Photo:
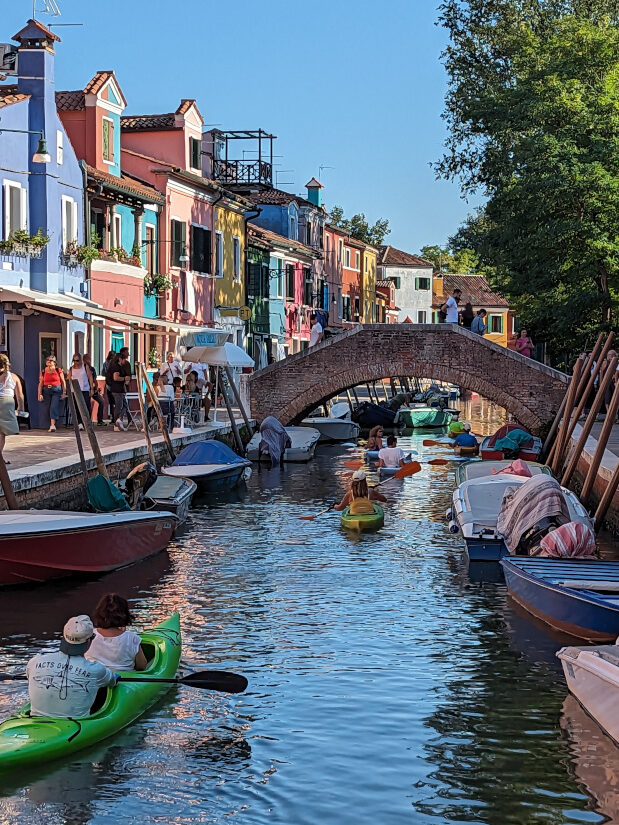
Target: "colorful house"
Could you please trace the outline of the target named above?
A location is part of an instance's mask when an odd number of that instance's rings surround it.
[[[416,256],[398,249],[392,246],[380,246],[379,250],[378,263],[378,279],[382,281],[389,279],[393,281],[395,286],[395,300],[399,308],[398,322],[431,323],[432,317],[432,287],[433,267],[432,263]]]
[[[74,351],[83,352],[87,327],[83,319],[91,304],[87,299],[88,289],[82,264],[72,265],[66,253],[70,245],[83,243],[83,187],[82,170],[57,112],[54,91],[55,47],[60,38],[36,20],[29,20],[26,26],[12,38],[18,43],[16,81],[0,86],[0,184],[2,188],[0,235],[1,290],[0,295],[0,348],[8,352],[14,371],[23,378],[33,427],[48,425],[36,400],[38,376],[48,354],[56,355],[59,365],[67,367]]]
[[[434,290],[433,305],[435,316],[435,322],[439,321],[436,315],[439,308],[453,292],[458,287],[462,292],[460,307],[464,307],[467,302],[471,303],[475,312],[482,308],[486,310],[487,314],[485,321],[488,328],[486,339],[505,347],[513,336],[513,313],[509,307],[508,301],[493,290],[483,276],[450,274],[446,274],[434,276]]]
[[[375,322],[380,323],[394,324],[398,322],[398,315],[399,309],[396,304],[395,299],[395,285],[392,279],[376,282],[376,305]]]
[[[361,274],[362,292],[361,321],[364,323],[372,323],[377,320],[376,308],[377,292],[377,267],[378,249],[365,244],[361,254]]]

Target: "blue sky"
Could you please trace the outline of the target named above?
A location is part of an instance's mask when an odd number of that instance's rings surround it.
[[[440,155],[445,130],[441,117],[446,78],[438,56],[445,44],[444,31],[435,25],[437,0],[388,0],[380,5],[368,0],[320,0],[292,3],[288,0],[237,0],[233,3],[211,0],[116,0],[96,4],[82,0],[57,0],[63,14],[59,19],[38,15],[45,24],[82,22],[84,26],[56,28],[63,41],[57,48],[56,73],[57,89],[82,88],[98,69],[114,69],[128,102],[127,114],[173,111],[181,98],[195,97],[205,121],[225,129],[265,129],[276,134],[280,187],[303,194],[305,183],[323,167],[324,196],[327,207],[340,204],[347,214],[364,211],[368,219],[389,218],[392,231],[386,241],[414,253],[425,243],[443,243],[473,207],[460,199],[458,185],[436,180],[429,163]],[[32,13],[32,0],[13,0],[3,3],[1,42],[7,42]]]

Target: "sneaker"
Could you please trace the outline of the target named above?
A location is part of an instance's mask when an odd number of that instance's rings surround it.
[[[113,432],[121,432],[121,428],[116,424],[114,424]]]
[[[83,423],[82,425],[81,422],[78,426],[78,429],[81,431],[85,430],[84,429]]]
[[[54,425],[50,425],[48,432],[56,432],[56,426]]]

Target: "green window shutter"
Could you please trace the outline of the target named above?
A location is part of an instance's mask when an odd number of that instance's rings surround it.
[[[210,274],[211,270],[211,231],[191,225],[191,270],[204,274]]]
[[[173,220],[171,222],[171,265],[177,267],[182,267],[187,262],[179,260],[186,254],[186,223]]]
[[[190,162],[191,168],[198,170],[201,169],[201,141],[192,137],[188,140],[190,140]]]

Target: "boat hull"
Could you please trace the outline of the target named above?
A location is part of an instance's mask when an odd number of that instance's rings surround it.
[[[283,461],[287,463],[305,463],[313,459],[320,436],[318,429],[305,426],[301,427],[294,426],[285,428],[292,445],[284,450]],[[259,446],[262,439],[261,435],[258,431],[247,445],[247,458],[251,461],[269,461],[269,452],[262,452],[259,457]]]
[[[482,442],[480,449],[480,453],[482,460],[503,460],[506,458],[503,452],[488,444],[492,436],[487,436]],[[542,443],[540,439],[535,436],[532,448],[520,450],[516,458],[529,462],[537,462],[542,447]]]
[[[0,586],[39,583],[78,574],[85,575],[96,575],[136,563],[163,550],[167,545],[174,531],[175,519],[172,514],[153,512],[138,521],[110,520],[89,525],[87,520],[71,529],[67,528],[58,533],[52,529],[35,533],[26,531],[21,534],[0,534]]]
[[[403,425],[407,428],[439,428],[448,426],[452,419],[452,413],[437,407],[430,407],[426,408],[400,409],[397,415],[397,423]]]
[[[157,482],[147,492],[146,499],[150,500],[155,508],[171,512],[175,515],[178,527],[187,520],[193,497],[197,489],[197,485],[190,479],[179,479],[174,489],[167,491],[165,482],[173,482],[171,477],[160,476]]]
[[[313,417],[305,419],[301,422],[301,427],[312,428],[318,430],[320,434],[320,442],[340,442],[352,440],[356,440],[359,434],[359,424],[347,419],[337,418],[327,418]]]
[[[370,429],[375,426],[379,425],[385,427],[393,427],[396,415],[396,412],[387,407],[380,406],[369,402],[363,402],[353,409],[352,419],[365,429]]]
[[[108,688],[102,708],[92,715],[78,720],[27,716],[28,705],[18,714],[8,719],[0,725],[0,771],[42,764],[51,760],[67,756],[93,745],[113,735],[137,719],[172,686],[159,683],[120,683],[114,688]],[[126,673],[132,677],[173,678],[177,671],[181,653],[181,639],[179,617],[177,613],[151,631],[142,634],[142,640],[148,652],[153,654],[154,658],[146,671]]]
[[[377,530],[384,526],[384,512],[381,506],[374,504],[374,513],[358,515],[351,515],[348,506],[342,513],[340,521],[342,527],[348,530],[352,530],[358,532],[369,532]]]
[[[619,688],[618,673],[619,669],[616,665],[595,656],[596,648],[562,648],[557,654],[562,664],[567,686],[583,707],[615,742],[619,744]]]
[[[472,539],[465,539],[466,548],[466,552],[469,562],[494,562],[498,564],[502,558],[509,554],[502,538],[476,538]]]
[[[201,470],[200,465],[185,465],[162,468],[162,474],[177,477],[181,475],[196,483],[200,494],[217,494],[227,492],[237,487],[244,481],[245,471],[250,465],[249,460],[232,464],[208,465],[208,470]]]

